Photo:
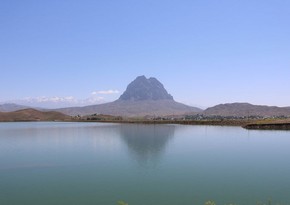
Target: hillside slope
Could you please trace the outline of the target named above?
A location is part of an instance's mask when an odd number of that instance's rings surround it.
[[[69,120],[72,118],[69,116],[65,115],[65,114],[54,111],[50,111],[44,112],[33,109],[23,109],[25,110],[20,110],[12,112],[0,112],[0,121],[3,122],[22,121],[58,121]]]
[[[12,103],[4,103],[6,104],[1,104],[0,107],[0,112],[11,112],[23,109],[26,109],[30,107],[26,106],[25,106]]]
[[[172,100],[162,100],[156,101],[152,100],[140,101],[128,101],[118,100],[114,102],[96,105],[81,107],[64,108],[56,110],[58,111],[71,116],[79,115],[102,114],[117,116],[135,117],[140,116],[147,116],[145,115],[156,116],[177,115],[189,113],[195,113],[203,111],[197,108],[192,107],[176,102]]]
[[[254,105],[247,103],[229,103],[227,104],[223,104],[217,105],[213,107],[208,108],[202,113],[205,115],[210,115],[229,116],[284,116],[290,116],[290,107],[282,107],[270,106],[258,105]]]

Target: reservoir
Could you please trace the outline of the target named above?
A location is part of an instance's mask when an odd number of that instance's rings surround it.
[[[153,125],[131,124],[39,122],[15,122],[13,123],[0,123],[0,205],[116,205],[118,200],[122,200],[132,205],[202,205],[207,201],[212,200],[218,205],[232,204],[247,205],[263,203],[280,204],[290,204],[290,131],[262,131],[246,130],[239,127],[213,126],[177,125]]]

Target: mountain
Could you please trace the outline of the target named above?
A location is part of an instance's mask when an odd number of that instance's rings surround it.
[[[229,116],[284,116],[290,116],[290,107],[280,107],[272,106],[254,105],[247,103],[229,103],[227,104],[222,104],[211,107],[207,109],[202,113],[205,115],[210,115]]]
[[[28,108],[30,109],[25,109],[12,112],[0,112],[0,122],[22,121],[53,121],[58,120],[60,121],[69,120],[72,118],[71,117],[59,112],[51,111],[44,112]]]
[[[143,75],[138,77],[132,82],[128,85],[126,91],[120,96],[119,100],[128,101],[128,100],[133,101],[156,100],[173,100],[173,97],[169,94],[168,93],[164,87],[156,78],[152,78],[152,77],[148,79]]]
[[[132,82],[128,85],[126,91],[121,95],[119,99],[113,102],[98,105],[94,105],[82,107],[76,107],[57,109],[57,111],[73,116],[78,115],[89,115],[97,113],[102,114],[118,116],[134,117],[139,116],[156,116],[177,115],[189,113],[195,113],[203,111],[198,108],[185,105],[181,103],[176,102],[173,98],[166,90],[162,84],[155,78],[148,78],[148,79],[144,76],[139,76]]]
[[[29,108],[26,106],[20,105],[12,103],[6,103],[1,105],[0,106],[0,112],[11,112],[19,110]]]

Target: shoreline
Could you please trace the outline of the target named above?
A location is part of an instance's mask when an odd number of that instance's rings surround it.
[[[249,124],[242,127],[249,130],[290,130],[290,123],[270,123],[268,124]]]
[[[263,121],[255,120],[133,120],[130,119],[126,120],[62,120],[48,121],[28,120],[6,121],[1,121],[0,123],[3,122],[59,122],[82,122],[87,123],[85,122],[104,123],[110,123],[131,124],[169,124],[192,125],[197,125],[220,126],[236,126],[241,127],[248,130],[290,130],[290,121],[273,120],[271,121],[261,120]]]

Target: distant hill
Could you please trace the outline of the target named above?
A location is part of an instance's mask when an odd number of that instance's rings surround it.
[[[27,106],[25,106],[12,103],[6,103],[1,105],[0,106],[0,112],[11,112],[23,109],[30,108]]]
[[[229,116],[280,116],[284,115],[286,116],[290,116],[290,107],[280,107],[272,106],[254,105],[247,103],[230,103],[226,104],[223,104],[217,105],[213,107],[208,108],[202,113],[205,115],[210,115]]]
[[[65,120],[69,120],[72,118],[71,117],[59,112],[51,111],[44,112],[33,109],[23,109],[25,110],[20,110],[12,112],[0,112],[0,121],[3,122],[23,121],[53,121],[57,120],[61,121]]]
[[[162,84],[155,78],[150,78],[148,79],[144,76],[139,76],[132,82],[128,85],[126,91],[121,95],[119,99],[113,102],[98,105],[94,105],[82,107],[76,107],[57,109],[57,111],[73,116],[78,115],[82,115],[80,116],[95,114],[95,113],[108,115],[121,116],[131,117],[142,116],[155,116],[176,115],[201,112],[202,110],[198,108],[185,105],[181,103],[176,102],[173,98],[166,90]]]

